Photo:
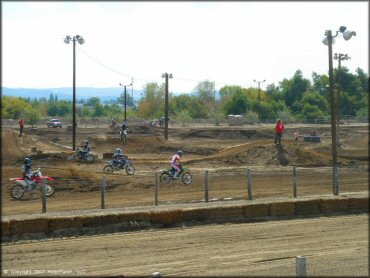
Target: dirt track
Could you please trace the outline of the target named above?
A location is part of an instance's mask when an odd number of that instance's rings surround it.
[[[12,243],[3,245],[2,276],[14,276],[25,275],[37,275],[37,269],[42,276],[104,276],[109,275],[144,276],[148,277],[158,270],[164,277],[169,276],[240,276],[295,276],[295,256],[306,256],[308,276],[369,276],[368,237],[368,213],[354,216],[343,216],[274,221],[255,223],[212,225],[193,227],[174,228],[166,230],[154,230],[93,236]]]

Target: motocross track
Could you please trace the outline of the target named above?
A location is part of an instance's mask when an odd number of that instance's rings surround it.
[[[188,187],[178,182],[159,186],[159,205],[204,202],[204,190],[205,170],[209,171],[210,199],[216,202],[220,199],[248,199],[246,169],[252,169],[253,195],[254,199],[285,197],[292,198],[292,165],[298,168],[299,195],[316,195],[332,193],[331,147],[330,126],[286,126],[281,149],[273,145],[273,126],[263,126],[193,128],[183,127],[169,128],[169,141],[163,140],[163,128],[130,126],[127,145],[120,144],[117,134],[102,128],[78,128],[77,143],[88,137],[92,153],[99,156],[97,162],[92,164],[66,160],[67,155],[71,153],[72,135],[67,129],[25,128],[25,136],[19,137],[16,129],[2,128],[2,216],[9,216],[42,211],[40,197],[36,196],[18,201],[12,199],[9,193],[10,183],[8,178],[20,176],[22,160],[26,156],[32,156],[34,170],[39,166],[44,174],[55,178],[56,194],[47,201],[48,212],[58,212],[100,208],[100,194],[104,164],[103,153],[112,153],[117,146],[133,161],[136,171],[134,177],[123,174],[105,175],[107,181],[106,204],[107,208],[138,206],[154,206],[154,175],[167,166],[171,155],[179,149],[184,150],[183,164],[189,168],[195,181]],[[325,276],[368,276],[368,214],[284,220],[257,223],[221,224],[87,236],[25,241],[2,244],[2,275],[7,277],[22,276],[65,276],[72,277],[117,275],[149,277],[154,271],[159,271],[165,276],[295,276],[295,256],[307,256],[308,275]],[[368,125],[346,125],[341,128],[341,146],[338,150],[338,160],[344,168],[340,170],[340,192],[368,192]],[[295,131],[306,132],[315,131],[321,134],[321,144],[292,140]],[[37,152],[31,153],[32,147],[37,148]]]
[[[106,174],[107,188],[107,207],[120,207],[153,204],[155,173],[168,166],[170,156],[179,149],[184,150],[183,164],[190,169],[194,179],[192,185],[185,187],[178,181],[165,186],[159,185],[160,201],[166,203],[204,201],[204,181],[205,169],[209,172],[210,199],[247,198],[246,185],[246,170],[251,168],[254,185],[253,191],[255,198],[272,197],[292,197],[292,166],[298,166],[299,194],[328,194],[332,192],[331,145],[330,126],[286,126],[282,147],[276,147],[273,142],[273,126],[262,125],[243,127],[209,127],[191,128],[185,127],[169,128],[169,141],[163,139],[163,129],[158,127],[138,126],[130,126],[127,144],[121,144],[118,131],[110,131],[106,128],[77,128],[76,146],[87,137],[92,154],[99,156],[94,164],[66,160],[67,156],[72,153],[72,132],[65,129],[25,128],[25,135],[19,137],[16,129],[2,128],[2,215],[19,214],[40,209],[40,198],[36,195],[31,201],[27,195],[22,201],[14,201],[10,196],[9,189],[11,185],[9,178],[20,176],[22,160],[26,156],[32,156],[34,171],[39,166],[44,174],[55,178],[52,183],[56,189],[56,193],[48,204],[48,211],[100,208],[100,192],[104,167],[108,159],[103,159],[103,153],[112,153],[116,147],[120,147],[133,163],[136,169],[135,175],[129,176],[125,173]],[[338,150],[338,160],[344,168],[340,171],[341,191],[362,191],[368,189],[368,125],[347,125],[341,127],[341,146]],[[313,130],[321,135],[321,143],[304,142],[302,138],[297,141],[293,140],[293,132],[308,133]],[[37,148],[36,152],[31,152],[31,148]]]

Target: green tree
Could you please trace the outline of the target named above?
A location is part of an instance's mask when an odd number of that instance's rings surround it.
[[[191,116],[188,110],[182,110],[176,114],[175,119],[177,121],[183,121],[181,122],[185,123],[183,122],[191,119]]]
[[[329,110],[329,105],[327,101],[324,96],[320,95],[318,92],[314,91],[309,91],[304,94],[302,98],[302,103],[301,101],[302,109],[301,116],[304,118],[311,118],[311,119],[327,115],[327,111]]]
[[[207,111],[211,113],[214,112],[215,108],[215,83],[208,80],[206,80],[198,83],[198,84],[195,88],[195,93],[199,100],[202,105],[206,107]]]
[[[31,108],[30,110],[26,111],[26,118],[27,118],[29,123],[34,127],[41,118],[41,114],[39,110],[35,108]]]
[[[164,107],[164,84],[159,85],[155,82],[150,82],[152,83],[147,83],[145,87],[143,92],[144,96],[139,102],[138,107],[138,115],[142,118],[146,119],[157,118],[161,117],[163,115]]]
[[[189,111],[192,118],[195,119],[202,119],[207,118],[207,110],[205,106],[201,104],[201,103],[197,97],[193,96],[191,99],[190,104],[191,110]]]
[[[237,91],[232,95],[231,99],[226,102],[223,107],[224,110],[226,115],[233,114],[237,115],[241,115],[246,113],[248,109],[248,102],[247,98],[245,94],[244,95],[240,89],[239,91]]]
[[[47,115],[52,116],[50,117],[55,117],[58,113],[58,105],[54,103],[53,104],[49,104],[48,108],[47,109]]]
[[[83,106],[79,111],[79,116],[83,118],[88,118],[92,116],[93,114],[90,108],[86,106]]]
[[[72,112],[72,104],[70,102],[64,101],[60,101],[59,103],[58,101],[57,108],[58,114],[56,115],[63,117]]]
[[[95,104],[100,104],[100,98],[98,97],[92,97],[88,99],[87,102],[87,106],[94,107],[97,105]]]
[[[295,110],[292,106],[294,102],[300,102],[304,93],[310,88],[310,81],[307,79],[303,78],[303,73],[299,70],[297,70],[292,79],[289,80],[285,79],[280,83],[280,87],[282,88],[282,94],[283,92],[285,98],[285,102],[288,107],[292,107],[292,112],[296,114],[300,113],[300,110]]]
[[[100,117],[104,115],[103,110],[103,105],[99,103],[95,103],[93,110],[93,114],[91,114],[95,117]]]
[[[24,98],[8,96],[4,96],[1,103],[2,105],[2,118],[18,119],[23,116],[24,117],[26,111],[31,110],[32,108],[31,104],[27,102]]]

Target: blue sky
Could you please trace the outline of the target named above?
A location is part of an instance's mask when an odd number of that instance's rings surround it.
[[[120,83],[129,84],[133,77],[135,89],[140,89],[148,82],[165,82],[161,75],[166,72],[174,75],[169,84],[170,91],[191,92],[198,83],[206,79],[215,82],[217,90],[225,85],[239,85],[245,87],[258,86],[253,80],[267,80],[260,87],[292,77],[297,69],[302,70],[304,77],[311,79],[311,73],[328,74],[328,47],[322,44],[325,30],[337,31],[342,24],[357,32],[357,36],[348,41],[338,37],[333,47],[333,53],[347,54],[352,58],[341,63],[353,72],[359,67],[368,73],[369,49],[369,1],[290,2],[194,2],[190,1],[176,2],[62,2],[20,2],[2,1],[2,86],[7,87],[47,88],[72,87],[72,44],[67,45],[62,41],[65,36],[82,35],[86,42],[76,47],[76,87],[115,87]],[[335,68],[338,62],[334,60]]]

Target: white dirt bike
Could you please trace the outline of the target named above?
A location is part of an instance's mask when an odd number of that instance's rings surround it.
[[[127,131],[126,129],[124,130],[121,129],[120,132],[120,141],[123,143],[125,143],[127,139]]]

